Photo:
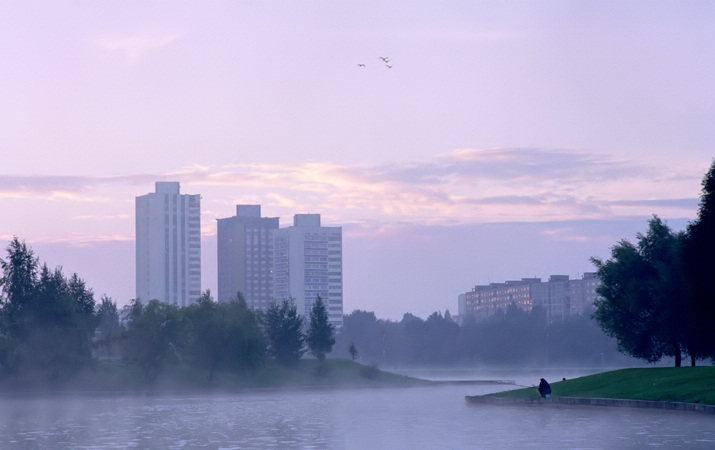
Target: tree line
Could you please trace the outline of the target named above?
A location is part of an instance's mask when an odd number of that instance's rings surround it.
[[[249,371],[262,366],[272,359],[285,366],[295,366],[307,351],[320,360],[333,350],[335,329],[329,322],[325,305],[320,296],[315,300],[307,323],[298,312],[292,300],[273,304],[264,312],[249,308],[240,292],[231,302],[217,303],[206,290],[195,303],[183,308],[153,300],[146,303],[136,298],[120,310],[112,299],[104,295],[97,304],[92,291],[76,273],[67,278],[60,268],[49,269],[46,264],[41,265],[31,249],[15,236],[7,248],[7,259],[0,259],[0,377],[20,377],[46,381],[52,384],[68,378],[98,358],[120,357],[141,367],[147,380],[152,380],[170,363],[184,364],[206,373],[210,381],[217,370]]]
[[[221,303],[214,300],[208,290],[196,302],[182,309],[156,300],[145,302],[135,298],[122,308],[105,295],[95,303],[94,294],[76,273],[67,278],[59,267],[53,270],[42,264],[25,243],[14,237],[7,248],[7,257],[0,260],[0,377],[33,377],[53,383],[68,378],[98,358],[121,358],[139,366],[149,382],[170,364],[184,364],[204,373],[210,382],[218,369],[240,372],[255,370],[270,361],[293,367],[309,352],[320,361],[330,353],[334,356],[356,359],[371,365],[486,364],[530,364],[543,365],[565,363],[593,365],[616,362],[614,341],[603,334],[588,317],[573,318],[562,323],[547,325],[542,310],[523,311],[515,306],[480,323],[468,319],[459,326],[448,313],[435,312],[424,320],[407,312],[399,323],[377,319],[374,313],[357,310],[345,316],[343,328],[337,332],[329,322],[324,302],[317,297],[308,320],[303,319],[292,301],[274,303],[265,311],[251,310],[239,292],[233,301]]]
[[[656,215],[649,222],[646,234],[638,233],[636,245],[624,239],[611,248],[611,258],[605,261],[592,257],[601,281],[594,317],[604,331],[617,339],[619,349],[624,353],[649,362],[655,362],[671,356],[679,367],[683,356],[689,356],[693,367],[698,359],[713,359],[715,353],[715,160],[703,180],[697,217],[684,231],[675,232]]]
[[[507,309],[479,322],[468,317],[460,324],[454,321],[449,311],[432,313],[426,320],[407,313],[398,321],[378,319],[373,312],[358,310],[344,316],[342,329],[338,335],[333,355],[356,359],[365,364],[384,366],[431,366],[530,365],[540,367],[552,365],[575,365],[597,367],[604,365],[614,366],[630,364],[636,362],[619,353],[614,339],[604,334],[588,315],[570,317],[563,321],[547,324],[544,310],[538,307],[526,312],[512,303]]]

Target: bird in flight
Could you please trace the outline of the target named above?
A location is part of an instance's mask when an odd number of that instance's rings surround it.
[[[390,69],[394,66],[388,64],[385,64],[388,69]]]
[[[388,64],[390,61],[389,57],[384,57],[380,56],[379,59],[380,59],[386,64]]]
[[[356,65],[358,66],[357,67],[365,68],[366,67],[365,64],[360,63]]]

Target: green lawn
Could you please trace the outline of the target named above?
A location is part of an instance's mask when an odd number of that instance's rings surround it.
[[[715,405],[715,366],[703,366],[702,367],[638,368],[611,371],[564,381],[551,382],[552,392],[552,397],[580,397],[634,399],[708,404]],[[539,397],[536,388],[528,388],[490,394],[501,397]]]

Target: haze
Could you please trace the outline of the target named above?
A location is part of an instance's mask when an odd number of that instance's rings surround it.
[[[122,305],[134,296],[134,197],[153,191],[154,181],[180,181],[182,193],[202,195],[202,288],[216,292],[216,219],[233,215],[237,204],[261,204],[264,216],[279,217],[285,227],[296,213],[320,213],[326,226],[344,226],[344,311],[373,310],[378,317],[399,319],[405,311],[424,317],[437,310],[457,311],[457,295],[478,284],[553,274],[579,275],[592,270],[590,256],[608,257],[610,246],[645,229],[647,218],[656,213],[677,230],[695,218],[701,180],[712,160],[715,141],[715,3],[709,2],[376,2],[13,2],[2,3],[0,90],[0,244],[4,249],[14,234],[28,242],[41,260],[79,274],[98,295],[107,294]]]

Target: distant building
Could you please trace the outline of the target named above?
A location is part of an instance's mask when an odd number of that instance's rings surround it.
[[[327,310],[330,323],[341,328],[343,315],[342,254],[342,227],[321,227],[320,214],[295,214],[293,226],[273,230],[273,275],[274,297],[277,302],[292,298],[295,302],[299,313],[308,318],[318,294],[322,298]]]
[[[470,291],[460,295],[458,299],[459,305],[464,304],[465,316],[470,316],[480,320],[493,315],[499,311],[505,311],[508,306],[513,303],[521,309],[529,312],[535,307],[541,307],[545,312],[547,321],[550,323],[556,320],[562,320],[566,317],[585,314],[590,312],[596,299],[596,289],[600,282],[595,273],[586,273],[581,280],[570,280],[568,275],[552,275],[547,282],[542,282],[540,278],[529,278],[501,283],[492,283],[488,285],[477,285]]]
[[[156,182],[155,192],[136,197],[136,297],[146,302],[153,299],[183,307],[196,301],[201,293],[201,247],[200,224],[200,195],[190,195],[180,194],[180,182]]]
[[[225,302],[235,298],[239,292],[243,295],[248,305],[255,309],[266,310],[273,298],[272,289],[273,230],[277,230],[279,226],[279,218],[261,217],[261,205],[236,205],[236,216],[217,220],[217,254],[218,290],[217,297],[219,301]]]
[[[458,295],[458,314],[460,318],[461,318],[465,317],[467,313],[466,306],[466,295],[467,294],[463,293]]]
[[[594,310],[594,303],[598,296],[596,290],[600,285],[600,279],[596,273],[592,272],[584,273],[581,280],[571,280],[569,284],[569,297],[570,303],[567,315],[591,314]]]

